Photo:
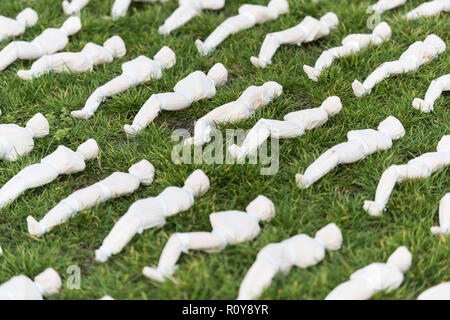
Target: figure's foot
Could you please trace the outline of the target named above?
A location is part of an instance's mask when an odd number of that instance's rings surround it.
[[[381,216],[382,212],[383,212],[383,208],[373,201],[366,200],[365,202],[364,200],[364,205],[363,207],[366,212],[371,216],[377,217]]]
[[[107,261],[111,255],[111,253],[107,250],[104,249],[103,246],[101,247],[95,251],[95,259],[97,262],[101,262],[103,263]]]
[[[211,52],[208,49],[200,39],[197,39],[195,42],[195,44],[201,56],[205,56],[209,54]]]
[[[169,35],[170,34],[170,30],[169,29],[166,25],[162,25],[158,30],[159,34],[165,35]]]
[[[250,59],[251,63],[256,67],[264,69],[266,67],[266,63],[260,59],[256,57],[252,56]]]
[[[419,98],[415,98],[413,101],[412,106],[416,109],[422,112],[427,113],[433,111],[433,105],[430,104]]]
[[[165,277],[164,276],[157,268],[145,267],[144,266],[143,272],[144,276],[154,281],[160,282],[164,282],[165,281]]]
[[[295,178],[296,180],[297,186],[301,189],[303,189],[308,188],[311,184],[305,176],[300,174],[296,174]]]
[[[83,119],[87,119],[91,117],[93,115],[88,114],[86,111],[82,110],[75,110],[77,111],[72,111],[71,114],[73,117]]]
[[[19,70],[17,73],[18,77],[22,79],[22,80],[31,81],[33,78],[33,73],[31,71],[27,70]]]
[[[318,77],[320,76],[320,72],[314,68],[310,66],[306,65],[304,65],[303,68],[304,72],[307,74],[308,78],[314,81],[318,81]]]
[[[45,231],[44,227],[43,229],[40,223],[31,216],[28,216],[26,220],[27,220],[28,230],[29,234],[38,237],[42,236],[45,232]]]
[[[364,87],[362,83],[355,79],[352,84],[352,88],[354,93],[356,97],[361,97],[366,94],[369,93],[369,90],[368,90]]]
[[[127,136],[130,137],[135,137],[140,130],[139,130],[131,125],[127,125],[129,124],[125,125],[124,126],[124,131],[125,131]]]

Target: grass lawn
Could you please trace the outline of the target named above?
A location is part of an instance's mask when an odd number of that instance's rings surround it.
[[[223,10],[205,12],[169,36],[158,35],[157,29],[177,6],[177,0],[165,4],[133,3],[126,17],[113,22],[109,17],[113,1],[93,0],[81,13],[83,29],[72,37],[65,51],[80,51],[88,41],[101,43],[114,34],[120,35],[127,43],[127,55],[90,73],[78,74],[50,74],[28,83],[16,77],[17,70],[31,67],[32,61],[18,61],[0,74],[0,122],[23,124],[39,111],[49,119],[51,134],[35,141],[35,149],[15,163],[1,161],[0,186],[7,181],[22,168],[38,161],[61,144],[74,149],[88,138],[95,138],[102,149],[98,159],[89,161],[84,172],[59,178],[51,184],[27,192],[0,212],[0,244],[5,252],[0,258],[0,283],[20,273],[33,277],[48,267],[54,267],[66,281],[70,275],[66,271],[70,265],[79,265],[82,274],[80,290],[70,290],[64,285],[60,293],[51,299],[97,299],[106,294],[118,299],[236,299],[240,283],[261,248],[272,242],[278,242],[300,233],[311,235],[332,221],[341,228],[344,239],[341,250],[327,254],[321,263],[307,269],[293,268],[287,277],[277,276],[261,297],[265,299],[322,299],[336,286],[347,279],[353,271],[375,261],[385,261],[398,246],[405,245],[413,253],[413,264],[400,288],[389,293],[379,293],[374,298],[393,299],[414,299],[428,287],[450,280],[450,238],[430,234],[430,226],[437,224],[439,201],[450,188],[450,168],[440,170],[427,180],[406,181],[395,188],[387,210],[381,218],[372,218],[362,208],[364,199],[372,199],[381,174],[390,165],[403,163],[423,153],[435,151],[437,143],[443,135],[450,134],[450,113],[448,92],[436,101],[434,113],[424,114],[414,109],[411,104],[414,97],[423,97],[432,80],[447,73],[450,67],[448,50],[415,73],[390,78],[376,86],[371,95],[358,99],[352,94],[351,83],[355,78],[362,80],[377,66],[383,62],[397,59],[410,44],[435,32],[450,46],[450,18],[448,14],[407,22],[400,17],[424,1],[411,0],[399,8],[384,13],[381,18],[392,27],[392,40],[377,47],[364,50],[354,56],[338,60],[314,83],[303,73],[302,64],[312,65],[323,50],[339,45],[342,38],[351,33],[368,33],[366,8],[375,1],[343,0],[339,1],[323,0],[316,4],[309,0],[290,0],[290,12],[277,20],[234,35],[208,57],[200,57],[194,44],[196,38],[204,39],[225,18],[235,14],[241,5],[248,2],[266,4],[263,0],[229,0]],[[321,127],[307,132],[301,138],[280,141],[280,170],[275,176],[260,176],[261,165],[176,165],[171,160],[172,143],[171,134],[176,127],[192,129],[194,121],[209,111],[236,98],[250,85],[258,85],[271,80],[279,82],[284,87],[284,94],[248,120],[221,128],[251,128],[259,118],[282,119],[287,112],[319,106],[327,96],[338,95],[343,101],[343,110]],[[262,224],[262,232],[254,241],[229,247],[219,254],[192,252],[181,257],[176,275],[178,282],[153,283],[142,275],[142,267],[156,265],[163,247],[173,232],[210,231],[209,217],[210,212],[234,209],[242,210],[259,194],[264,194],[275,202],[276,216],[271,222]],[[211,189],[190,210],[169,218],[164,228],[148,230],[134,238],[122,252],[104,264],[94,262],[94,252],[119,218],[135,200],[158,195],[166,186],[181,186],[195,168],[201,168],[210,177]],[[124,171],[142,159],[148,159],[156,167],[155,182],[128,197],[120,198],[79,213],[76,217],[41,238],[32,237],[27,232],[26,217],[30,214],[39,219],[63,198],[78,189],[96,182],[115,171]],[[374,128],[390,114],[400,119],[406,130],[406,135],[389,149],[357,163],[338,167],[309,189],[299,190],[295,184],[294,174],[301,172],[326,149],[346,140],[346,132],[353,129]],[[123,125],[130,122],[144,102],[154,93],[171,91],[176,82],[195,70],[208,70],[216,62],[222,62],[229,71],[229,80],[213,99],[202,101],[183,111],[162,113],[152,124],[134,139],[125,137]],[[177,63],[172,69],[163,71],[163,77],[109,99],[89,121],[72,118],[68,113],[81,107],[95,88],[120,74],[121,64],[140,55],[152,57],[165,44],[177,53]],[[264,70],[256,69],[249,61],[250,56],[257,54],[266,33],[297,25],[307,14],[318,18],[331,10],[340,18],[339,27],[324,39],[302,46],[283,46],[273,59],[273,64]],[[2,0],[0,4],[0,15],[14,17],[28,5],[39,13],[39,23],[16,40],[31,40],[47,27],[59,27],[66,18],[62,13],[61,0]]]

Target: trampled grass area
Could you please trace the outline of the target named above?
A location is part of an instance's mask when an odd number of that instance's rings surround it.
[[[29,83],[16,77],[17,70],[30,67],[31,61],[16,62],[0,74],[0,122],[23,124],[38,111],[50,120],[51,135],[36,141],[34,150],[14,163],[1,161],[0,180],[1,186],[22,168],[38,161],[62,144],[74,149],[88,138],[96,138],[102,151],[98,159],[89,161],[85,172],[59,178],[53,183],[28,192],[0,212],[0,244],[5,252],[0,258],[0,283],[21,272],[31,277],[49,267],[54,267],[66,281],[69,276],[66,271],[70,265],[78,265],[82,270],[81,290],[70,290],[65,286],[53,299],[96,299],[108,294],[117,299],[235,299],[241,281],[261,248],[272,242],[278,242],[299,233],[312,234],[330,222],[336,223],[343,232],[344,242],[340,251],[329,253],[321,263],[308,269],[293,268],[287,277],[277,276],[261,297],[267,299],[322,299],[337,285],[346,280],[353,271],[375,261],[385,261],[398,246],[406,245],[413,254],[413,264],[400,288],[389,293],[377,294],[375,298],[414,299],[426,288],[450,279],[450,238],[431,235],[429,228],[438,222],[439,199],[450,190],[449,168],[439,171],[427,180],[406,181],[396,187],[385,213],[381,218],[371,218],[362,208],[363,200],[373,198],[380,175],[389,165],[403,163],[425,152],[435,151],[437,143],[444,134],[450,134],[450,114],[448,93],[436,101],[434,113],[423,114],[411,107],[413,97],[423,97],[431,81],[448,72],[450,65],[448,50],[416,73],[393,77],[376,86],[372,94],[360,99],[353,95],[350,84],[355,78],[362,80],[381,62],[396,60],[411,43],[435,32],[450,46],[450,18],[448,14],[407,22],[400,17],[423,1],[411,0],[401,7],[383,14],[381,18],[393,28],[392,40],[378,47],[364,50],[354,56],[336,61],[316,83],[308,80],[302,69],[304,63],[312,65],[323,50],[338,45],[343,37],[350,33],[368,33],[366,8],[375,1],[343,0],[339,1],[323,0],[317,5],[308,0],[290,0],[290,12],[277,20],[234,35],[225,42],[209,57],[201,58],[193,42],[198,38],[204,39],[226,17],[236,14],[240,5],[248,2],[266,4],[263,0],[228,0],[225,9],[217,12],[207,11],[167,37],[158,34],[157,29],[177,6],[176,0],[163,4],[133,3],[126,17],[115,21],[108,19],[113,1],[93,0],[81,13],[83,29],[71,39],[65,51],[80,51],[89,40],[99,44],[116,33],[126,41],[128,55],[107,65],[95,68],[95,72],[73,75],[51,74]],[[170,157],[173,146],[171,135],[175,128],[192,128],[194,121],[214,108],[235,99],[250,85],[259,85],[271,79],[284,86],[284,94],[247,121],[222,128],[251,128],[260,117],[282,119],[287,112],[318,106],[328,96],[337,95],[343,100],[343,111],[320,128],[306,132],[303,137],[280,141],[280,170],[275,176],[260,176],[260,165],[175,165]],[[277,214],[271,222],[263,224],[262,231],[256,240],[227,248],[219,254],[192,252],[181,257],[176,277],[178,282],[152,283],[141,274],[144,265],[156,265],[163,247],[172,232],[210,231],[209,214],[214,211],[245,208],[260,193],[274,200]],[[190,210],[169,218],[164,228],[149,230],[135,237],[123,251],[104,265],[94,262],[94,252],[119,218],[135,200],[159,194],[168,185],[182,186],[185,179],[196,168],[202,168],[210,178],[211,188]],[[28,235],[25,218],[30,213],[39,219],[60,200],[76,190],[102,179],[115,171],[125,171],[140,159],[148,159],[156,168],[155,182],[130,196],[117,199],[80,213],[73,219],[39,239]],[[339,167],[307,190],[299,190],[295,184],[294,174],[302,171],[327,148],[346,140],[346,132],[353,129],[374,128],[389,115],[400,118],[407,134],[389,150],[371,156],[357,163]],[[176,82],[195,70],[208,70],[215,62],[222,62],[229,71],[229,81],[212,100],[200,102],[185,110],[177,112],[162,112],[156,121],[134,139],[126,138],[122,126],[130,121],[152,93],[171,91]],[[165,44],[177,53],[177,64],[164,72],[162,79],[150,82],[107,100],[89,121],[71,118],[69,112],[81,108],[93,89],[120,74],[121,64],[142,54],[151,57]],[[283,45],[274,58],[273,65],[263,70],[256,69],[249,61],[250,56],[257,54],[266,33],[297,25],[307,14],[317,18],[329,11],[335,12],[340,20],[339,26],[326,38],[300,47]],[[34,8],[40,15],[38,24],[16,39],[31,40],[47,27],[59,27],[66,18],[63,14],[60,0],[2,0],[0,4],[0,14],[13,17],[26,6]]]

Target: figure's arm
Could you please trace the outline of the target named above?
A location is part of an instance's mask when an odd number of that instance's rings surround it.
[[[432,111],[434,106],[434,102],[439,98],[443,91],[447,91],[450,90],[450,74],[447,74],[436,79],[432,81],[425,95],[425,99],[423,100],[419,98],[415,98],[412,104],[414,108],[421,111],[426,113]]]

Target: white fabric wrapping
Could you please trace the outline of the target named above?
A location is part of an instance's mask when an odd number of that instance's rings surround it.
[[[212,228],[212,232],[202,232],[176,233],[172,235],[163,249],[157,268],[146,267],[142,270],[144,275],[154,281],[163,282],[167,277],[171,277],[176,268],[176,263],[182,252],[186,253],[190,250],[201,250],[209,253],[220,252],[229,244],[231,245],[250,241],[257,237],[260,232],[259,222],[269,220],[275,215],[275,210],[274,205],[271,200],[262,195],[260,195],[248,205],[245,212],[233,210],[212,213],[209,217]]]
[[[0,255],[4,254],[3,253],[3,251],[0,245]]]
[[[212,98],[216,93],[216,86],[221,86],[227,81],[228,73],[222,63],[216,63],[210,70],[207,75],[200,71],[195,71],[177,83],[174,88],[174,92],[170,92],[157,94],[153,94],[142,107],[134,119],[132,124],[123,126],[125,131],[129,136],[134,136],[148,126],[157,116],[161,110],[174,111],[182,110],[187,108],[199,100]]]
[[[62,285],[61,279],[57,272],[51,268],[45,269],[45,271],[38,275],[32,280],[24,275],[15,276],[6,282],[0,285],[0,300],[43,300],[43,297],[53,295],[58,293]]]
[[[418,296],[417,300],[450,300],[450,282],[445,282],[430,288],[426,290]]]
[[[393,140],[399,139],[404,136],[405,132],[403,126],[399,120],[393,116],[389,116],[379,124],[377,130],[372,129],[354,130],[347,132],[348,141],[337,145],[333,147],[324,153],[307,168],[304,174],[295,174],[296,181],[299,188],[307,188],[317,181],[340,164],[348,164],[356,162],[376,152],[386,150],[392,147]]]
[[[0,71],[4,70],[11,64],[18,59],[27,60],[35,60],[45,55],[49,55],[64,49],[68,43],[70,36],[78,32],[81,28],[81,20],[77,17],[71,17],[66,20],[61,28],[50,28],[46,29],[38,36],[30,42],[22,41],[13,41],[0,51]]]
[[[340,229],[332,222],[317,232],[314,238],[304,234],[300,234],[278,243],[273,243],[266,246],[258,253],[256,260],[251,267],[244,278],[240,286],[238,300],[249,300],[256,299],[262,294],[263,290],[269,286],[273,278],[279,271],[286,275],[293,265],[302,268],[306,268],[315,265],[325,258],[325,250],[336,250],[340,249],[342,241],[342,235]]]
[[[376,293],[380,291],[391,291],[398,288],[402,284],[404,277],[404,273],[410,268],[412,260],[412,255],[406,247],[403,246],[396,249],[393,254],[389,257],[387,263],[382,263],[376,262],[356,271],[350,276],[350,280],[341,284],[334,289],[327,295],[326,300],[368,300]]]
[[[106,83],[106,84],[96,89],[87,100],[84,107],[80,110],[72,111],[71,115],[77,118],[86,119],[91,118],[102,102],[106,100],[106,98],[125,91],[132,87],[142,84],[151,80],[152,79],[160,79],[162,76],[162,70],[171,68],[175,64],[176,60],[175,54],[169,47],[165,46],[155,55],[153,60],[145,56],[140,56],[132,60],[127,62],[122,65],[122,74]]]
[[[159,34],[168,35],[174,30],[182,26],[198,15],[204,10],[219,10],[223,8],[225,4],[225,0],[179,0],[179,7],[167,18],[162,26],[158,30]]]
[[[284,117],[284,121],[269,119],[260,119],[249,132],[240,147],[235,144],[229,146],[230,155],[235,159],[243,159],[248,155],[253,153],[270,137],[281,139],[292,138],[303,135],[306,130],[310,130],[318,127],[327,122],[329,118],[339,113],[342,108],[342,104],[340,98],[335,95],[324,100],[320,107],[316,108],[307,109],[289,113]]]
[[[412,104],[414,108],[422,112],[426,113],[430,112],[434,110],[434,102],[439,98],[443,91],[450,91],[450,74],[446,74],[432,81],[425,95],[424,100],[417,98],[414,99]]]
[[[49,134],[49,124],[46,118],[41,113],[37,113],[28,121],[25,128],[19,126],[15,124],[0,124],[0,159],[4,159],[10,161],[16,161],[18,157],[28,153],[34,148],[34,142],[33,138],[40,138]]]
[[[200,54],[200,55],[205,56],[212,52],[222,42],[231,35],[243,30],[249,29],[253,27],[257,24],[261,24],[270,21],[276,20],[281,14],[286,14],[289,10],[289,5],[287,0],[271,0],[267,6],[249,4],[245,4],[240,7],[238,15],[228,18],[217,27],[207,38],[204,42],[198,39],[197,39],[195,43]]]
[[[194,137],[190,138],[184,140],[185,145],[189,145],[194,144],[199,145],[204,144],[210,141],[213,128],[215,123],[233,123],[251,117],[255,111],[271,102],[274,98],[279,97],[282,93],[282,86],[275,82],[271,81],[259,86],[251,86],[244,91],[238,99],[234,101],[221,106],[211,111],[196,122],[194,129]]]
[[[56,226],[62,224],[67,220],[75,216],[78,212],[89,208],[112,199],[131,194],[139,188],[140,184],[148,186],[153,182],[154,172],[154,168],[152,164],[146,160],[142,160],[129,168],[129,173],[121,172],[116,172],[97,183],[76,191],[68,197],[61,201],[52,209],[38,222],[31,216],[27,217],[28,230],[31,235],[37,236],[41,236],[49,231]]]
[[[404,17],[408,20],[413,20],[417,19],[421,17],[426,17],[438,15],[442,12],[450,12],[450,0],[434,0],[423,3],[416,8],[407,13]]]
[[[72,0],[69,2],[68,0],[64,0],[62,3],[63,10],[64,14],[69,15],[76,15],[80,13],[81,9],[82,9],[86,6],[87,6],[90,1],[91,0]]]
[[[38,78],[43,75],[51,72],[62,73],[80,73],[90,71],[92,71],[94,66],[110,63],[116,58],[123,57],[126,53],[126,49],[125,44],[119,36],[113,36],[106,41],[102,46],[92,43],[87,43],[81,52],[66,52],[43,56],[33,63],[30,70],[19,70],[17,74],[22,80],[31,80],[34,78]]]
[[[431,227],[431,232],[434,234],[440,234],[449,235],[450,233],[450,192],[449,192],[441,199],[439,209],[439,220],[440,226],[437,226]]]
[[[106,295],[101,298],[98,300],[115,300],[115,299],[108,295]]]
[[[115,0],[112,9],[112,16],[113,20],[115,20],[121,17],[125,16],[132,1],[135,2],[139,2],[152,3],[157,2],[164,3],[170,1],[168,0]]]
[[[296,26],[283,31],[267,34],[260,50],[258,57],[251,56],[250,60],[253,65],[260,68],[264,68],[272,63],[271,59],[282,44],[300,45],[304,43],[313,41],[323,37],[329,34],[331,29],[334,29],[337,25],[339,20],[336,14],[329,12],[323,16],[318,20],[310,16],[305,17],[301,23]]]
[[[119,219],[103,242],[100,248],[95,251],[95,259],[99,262],[106,262],[110,256],[119,253],[137,233],[142,233],[144,230],[156,227],[160,227],[165,224],[166,218],[176,214],[187,210],[193,206],[195,198],[203,195],[209,188],[209,180],[202,170],[196,170],[189,176],[185,182],[184,187],[168,187],[156,197],[152,197],[139,200],[133,203],[125,214]]]
[[[335,47],[324,51],[317,60],[314,67],[303,65],[303,70],[311,80],[318,81],[318,78],[324,69],[330,67],[335,59],[349,56],[355,54],[362,49],[371,45],[373,46],[377,46],[391,38],[391,29],[386,22],[381,22],[376,26],[371,34],[351,34],[345,37],[342,41],[342,46]]]
[[[416,72],[420,66],[436,58],[440,54],[445,51],[446,47],[445,43],[442,39],[432,33],[423,41],[418,41],[409,46],[409,48],[400,56],[399,60],[387,62],[382,64],[368,76],[363,83],[355,79],[352,86],[355,96],[360,97],[370,93],[376,84],[393,75],[401,74],[411,72]]]
[[[42,159],[40,163],[29,165],[23,169],[6,183],[0,190],[0,208],[2,208],[14,200],[27,190],[45,185],[56,179],[59,175],[66,174],[71,174],[83,171],[85,168],[85,161],[97,156],[99,149],[95,140],[90,139],[78,147],[76,152],[64,146],[59,146],[54,152]]]
[[[30,8],[26,8],[17,15],[16,19],[8,18],[10,17],[0,16],[0,42],[1,42],[9,38],[19,36],[25,32],[26,28],[34,26],[38,20],[38,14],[34,10]]]
[[[382,175],[376,190],[375,199],[374,201],[364,200],[364,209],[370,216],[380,216],[385,209],[391,194],[397,182],[400,182],[406,179],[417,179],[430,177],[434,172],[450,165],[450,135],[442,137],[437,147],[437,152],[429,152],[411,160],[406,164],[390,166]]]
[[[378,2],[373,5],[369,6],[368,10],[372,10],[380,14],[384,12],[385,11],[391,10],[405,4],[407,0],[379,0]]]

